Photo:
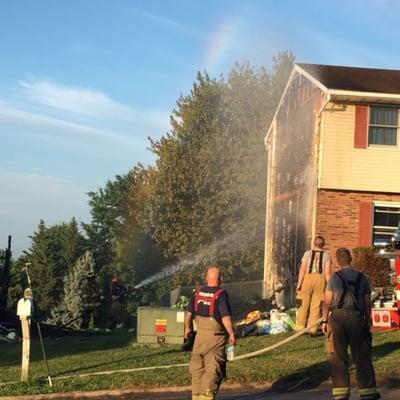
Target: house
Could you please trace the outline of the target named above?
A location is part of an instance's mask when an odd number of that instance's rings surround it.
[[[268,172],[264,278],[264,295],[269,298],[279,287],[285,288],[287,299],[293,300],[298,267],[303,251],[311,246],[312,238],[319,234],[325,236],[327,248],[333,256],[338,247],[370,246],[382,240],[390,240],[400,220],[400,144],[399,125],[400,95],[400,71],[310,64],[296,64],[291,74],[265,139],[268,157]]]

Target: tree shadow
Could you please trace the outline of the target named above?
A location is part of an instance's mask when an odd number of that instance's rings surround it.
[[[117,333],[105,334],[101,335],[96,333],[77,336],[67,336],[57,337],[47,336],[43,338],[47,358],[51,364],[53,360],[66,356],[83,355],[90,352],[98,352],[117,349],[124,348],[134,341],[133,334],[126,332],[119,332]],[[94,368],[104,365],[111,365],[122,361],[129,361],[138,358],[147,358],[153,356],[176,353],[180,353],[180,347],[175,347],[171,348],[166,346],[164,351],[161,346],[159,351],[151,350],[151,345],[148,347],[150,351],[146,351],[146,344],[143,344],[138,354],[133,350],[126,353],[127,358],[122,357],[118,360],[112,359],[95,364],[78,366],[74,369],[65,369],[63,373],[82,371],[87,369]],[[20,364],[21,350],[21,342],[4,344],[1,349],[0,368],[5,367],[12,367]],[[31,362],[35,361],[42,360],[41,348],[39,339],[36,336],[31,342]]]
[[[269,389],[261,394],[270,396],[279,393],[288,393],[315,389],[330,378],[330,367],[328,361],[323,361],[298,370],[293,373],[283,377],[274,382],[270,389]],[[374,361],[387,355],[398,349],[399,343],[397,342],[387,342],[373,347],[372,357]],[[351,365],[354,369],[354,364],[350,360]]]

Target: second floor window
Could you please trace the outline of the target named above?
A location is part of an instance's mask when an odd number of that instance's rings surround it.
[[[370,106],[370,118],[368,140],[368,145],[380,145],[397,146],[398,126],[398,109],[390,107],[380,107]]]

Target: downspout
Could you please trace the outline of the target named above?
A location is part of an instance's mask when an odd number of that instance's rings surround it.
[[[312,224],[311,239],[311,247],[316,234],[316,228],[317,222],[316,220],[317,214],[318,189],[320,182],[320,174],[322,166],[320,162],[321,161],[322,147],[321,132],[321,128],[322,114],[325,109],[327,105],[331,100],[331,95],[332,94],[328,93],[322,105],[316,115],[315,122],[314,145],[314,165],[316,173],[315,185],[313,196]]]
[[[267,161],[266,165],[268,170],[267,171],[267,179],[266,202],[265,228],[264,251],[264,259],[263,282],[263,291],[262,298],[265,299],[268,297],[268,292],[266,287],[267,281],[267,254],[268,250],[269,228],[268,221],[269,217],[269,213],[268,208],[269,208],[270,178],[270,169],[269,171],[271,152],[271,147],[269,143],[265,139],[265,144],[267,156]]]
[[[273,286],[267,287],[268,282],[271,286],[272,278],[272,270],[270,248],[271,247],[270,240],[270,217],[271,213],[270,210],[272,206],[272,190],[274,169],[275,151],[275,147],[274,145],[276,132],[276,121],[274,121],[271,130],[265,139],[266,150],[268,155],[267,164],[267,183],[266,200],[265,233],[264,262],[263,287],[263,299],[273,297]]]

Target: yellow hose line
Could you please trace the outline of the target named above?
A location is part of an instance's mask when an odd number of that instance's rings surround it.
[[[247,353],[236,357],[231,361],[237,361],[249,358],[258,356],[273,350],[276,348],[288,343],[311,330],[316,326],[319,325],[322,320],[322,318],[320,318],[316,323],[305,328],[299,331],[287,338],[279,342],[265,348],[249,353]]]
[[[158,366],[142,367],[130,369],[125,369],[106,371],[94,372],[82,374],[68,375],[61,376],[57,377],[53,377],[52,380],[61,380],[75,378],[82,378],[91,376],[110,375],[116,373],[129,373],[133,372],[155,370],[186,367],[190,364],[187,363],[183,363],[181,364],[177,364]],[[305,328],[299,331],[287,338],[279,342],[265,348],[252,352],[248,353],[235,357],[231,362],[239,361],[245,359],[258,356],[273,350],[283,345],[288,343],[311,330],[321,322],[323,318],[320,318],[316,323]],[[1,386],[14,383],[20,383],[18,382],[1,382],[0,385]]]
[[[106,375],[110,375],[116,373],[130,373],[132,372],[143,371],[161,369],[168,369],[176,367],[185,367],[189,365],[188,363],[183,363],[185,364],[177,364],[160,366],[142,367],[131,369],[125,369],[106,371],[95,372],[82,374],[68,375],[57,377],[53,377],[52,380],[58,380],[74,378],[81,378],[91,376]]]
[[[166,369],[182,367],[186,367],[190,364],[185,363],[183,364],[176,364],[160,366],[143,367],[130,369],[124,369],[108,371],[88,373],[83,374],[69,375],[57,377],[52,378],[52,380],[58,380],[74,378],[79,378],[91,376],[106,375],[110,375],[116,373],[128,373],[140,371],[144,371],[162,369]],[[297,332],[289,337],[279,342],[265,348],[249,353],[244,354],[236,357],[230,362],[233,362],[249,358],[258,356],[273,350],[295,339],[305,333],[311,330],[321,322],[322,318],[314,324],[307,327],[302,330]]]

